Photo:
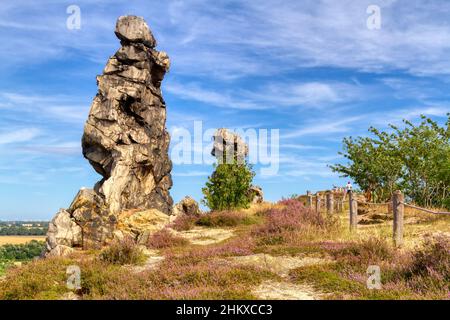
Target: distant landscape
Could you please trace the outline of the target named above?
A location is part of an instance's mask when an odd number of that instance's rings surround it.
[[[48,229],[48,221],[0,221],[0,276],[4,273],[7,268],[31,260],[36,257],[40,256],[44,248],[45,235]]]

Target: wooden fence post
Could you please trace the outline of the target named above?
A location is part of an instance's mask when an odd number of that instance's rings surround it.
[[[358,207],[357,201],[353,199],[353,192],[350,190],[348,191],[349,201],[350,225],[350,229],[351,231],[355,231],[357,227],[357,205]]]
[[[327,210],[327,214],[333,214],[334,212],[333,194],[330,192],[329,191],[326,195],[326,202]]]
[[[395,247],[400,247],[403,243],[403,233],[404,211],[404,196],[400,190],[394,192],[392,199],[393,217],[394,215],[393,228],[393,237]]]
[[[320,213],[321,207],[320,193],[316,193],[316,212],[319,213]]]
[[[313,197],[310,191],[307,191],[307,199],[308,207],[311,208],[313,207]]]

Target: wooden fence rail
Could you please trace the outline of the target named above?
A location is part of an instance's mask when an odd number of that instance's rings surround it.
[[[408,207],[425,212],[438,215],[450,215],[450,212],[435,211],[410,204],[404,202],[404,196],[401,191],[394,191],[391,201],[383,203],[363,203],[367,205],[388,205],[388,210],[393,213],[393,242],[396,247],[401,247],[403,244],[404,218],[404,208]],[[320,193],[313,194],[309,191],[307,191],[307,204],[309,208],[313,208],[313,204],[316,212],[319,214],[322,209],[322,202],[325,202],[327,214],[333,214],[335,211],[335,206],[337,212],[342,212],[344,209],[344,203],[345,195],[344,198],[335,199],[333,192],[326,192],[324,200]],[[355,199],[352,191],[348,191],[349,217],[350,230],[355,233],[357,230],[358,201]]]

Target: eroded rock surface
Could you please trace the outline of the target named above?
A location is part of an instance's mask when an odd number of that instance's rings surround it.
[[[249,149],[248,144],[236,133],[232,132],[225,128],[219,128],[215,133],[213,137],[214,141],[213,148],[211,152],[212,156],[216,157],[220,162],[222,161],[228,163],[227,161],[234,158],[242,161],[248,155]]]
[[[264,196],[262,188],[259,186],[252,185],[249,191],[252,202],[254,204],[262,203],[264,200]]]
[[[198,216],[202,214],[202,212],[199,207],[198,203],[192,198],[188,196],[184,198],[173,207],[173,215],[177,216],[181,215]]]
[[[115,32],[122,46],[108,61],[102,75],[97,77],[98,92],[92,104],[84,129],[82,140],[83,155],[103,178],[91,189],[81,189],[67,211],[55,223],[56,234],[62,233],[67,224],[67,219],[71,220],[73,225],[82,230],[82,247],[86,249],[99,247],[111,240],[117,228],[120,213],[129,210],[143,211],[153,209],[165,215],[171,214],[173,202],[169,192],[172,185],[171,173],[172,165],[168,155],[169,135],[165,127],[166,117],[166,108],[160,86],[170,64],[167,54],[154,49],[156,42],[147,24],[142,18],[134,16],[123,16],[118,19]],[[58,245],[74,246],[67,240],[58,240],[54,231],[49,231],[48,245],[51,252]],[[64,217],[63,226],[57,223]]]

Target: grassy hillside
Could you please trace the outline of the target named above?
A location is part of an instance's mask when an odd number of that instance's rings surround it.
[[[273,204],[266,204],[237,212],[217,212],[198,218],[181,217],[176,220],[171,227],[157,233],[150,238],[146,248],[139,247],[128,239],[100,252],[78,252],[69,257],[48,259],[29,262],[22,266],[9,269],[5,278],[0,283],[0,299],[448,299],[450,279],[450,217],[421,214],[411,211],[406,211],[405,236],[405,247],[396,250],[391,243],[392,222],[388,219],[380,224],[360,226],[357,233],[349,233],[348,228],[348,218],[345,212],[328,216],[324,213],[318,214],[304,207],[301,202],[292,199]],[[81,289],[73,291],[66,288],[66,270],[69,265],[79,265],[81,272]],[[368,289],[366,283],[368,276],[366,272],[369,265],[379,265],[381,272],[382,289]]]

